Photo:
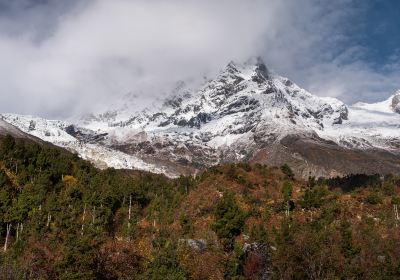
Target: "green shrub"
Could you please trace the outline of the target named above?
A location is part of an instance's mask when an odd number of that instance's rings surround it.
[[[391,200],[391,204],[396,205],[400,205],[400,197],[396,195],[392,196]]]
[[[182,215],[180,218],[180,224],[183,236],[188,234],[192,231],[193,227],[189,220],[186,216]]]
[[[324,197],[328,194],[328,191],[326,187],[314,187],[316,188],[306,190],[304,195],[300,201],[300,206],[301,204],[302,208],[308,209],[315,208],[319,208],[323,205],[324,201]]]
[[[288,181],[285,181],[281,190],[281,192],[283,196],[284,201],[286,202],[290,200],[292,196],[293,188],[292,184]]]
[[[382,203],[383,198],[381,194],[379,192],[373,191],[375,192],[372,192],[368,195],[366,199],[367,203],[375,205],[375,204],[379,204]]]
[[[360,248],[353,243],[352,231],[350,222],[346,220],[342,220],[340,225],[341,241],[341,250],[344,257],[348,259],[353,257],[360,252]]]
[[[280,168],[283,173],[288,177],[286,178],[292,179],[294,178],[294,174],[292,170],[287,164],[283,164]]]
[[[395,192],[395,188],[396,184],[395,179],[393,175],[387,175],[386,177],[385,175],[384,181],[382,185],[382,190],[385,195],[393,195]]]

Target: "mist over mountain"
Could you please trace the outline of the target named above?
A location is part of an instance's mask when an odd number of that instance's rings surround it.
[[[184,174],[195,174],[210,166],[230,162],[255,162],[272,165],[289,164],[298,176],[332,177],[342,175],[362,173],[398,173],[400,165],[400,138],[398,106],[398,93],[379,103],[357,103],[350,106],[335,98],[329,97],[319,97],[306,91],[287,78],[281,76],[268,68],[262,58],[241,62],[231,62],[212,78],[204,80],[202,86],[195,86],[180,81],[172,91],[143,109],[135,105],[141,99],[132,93],[110,103],[107,110],[94,114],[89,113],[68,121],[42,119],[37,117],[12,114],[2,114],[3,119],[27,133],[77,153],[102,168],[109,167],[146,170],[174,177]]]
[[[366,48],[360,41],[366,29],[373,37],[373,29],[365,26],[369,19],[368,11],[374,8],[369,2],[357,5],[348,0],[342,0],[329,3],[314,0],[296,1],[244,1],[240,0],[202,1],[128,1],[120,0],[112,1],[96,0],[52,1],[19,0],[15,1],[1,1],[0,24],[0,72],[2,79],[0,90],[0,112],[40,115],[47,118],[64,119],[89,112],[96,112],[106,109],[110,101],[114,102],[130,92],[139,97],[136,107],[144,107],[157,98],[164,98],[179,80],[201,84],[204,76],[212,77],[231,60],[244,61],[250,57],[260,55],[270,68],[287,76],[309,91],[319,96],[335,97],[349,104],[357,102],[376,102],[387,98],[400,86],[398,56],[395,48],[392,53],[379,56],[380,61],[370,61],[370,56],[379,50]],[[388,13],[381,23],[381,32],[392,23]],[[389,36],[385,40],[396,46],[396,36]]]

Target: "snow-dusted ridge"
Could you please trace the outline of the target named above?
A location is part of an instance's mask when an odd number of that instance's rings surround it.
[[[32,116],[12,114],[1,114],[2,119],[6,120],[8,125],[12,125],[18,128],[22,131],[43,140],[77,153],[84,159],[92,161],[97,166],[100,168],[112,167],[118,169],[137,169],[154,172],[155,173],[163,173],[171,177],[175,177],[175,174],[171,174],[164,168],[147,163],[135,156],[131,155],[112,149],[100,144],[84,142],[67,133],[68,129],[72,124],[63,121],[55,120],[48,120],[41,118]],[[10,131],[10,127],[6,127],[7,131]]]
[[[400,115],[396,112],[400,104],[400,91],[386,101],[373,104],[359,103],[349,106],[334,98],[315,96],[295,84],[288,79],[269,71],[261,61],[242,64],[231,62],[215,78],[208,81],[199,89],[191,89],[181,83],[172,97],[157,103],[142,111],[132,113],[127,105],[134,103],[136,99],[116,103],[115,107],[104,113],[88,116],[72,123],[11,114],[3,114],[2,118],[23,131],[39,138],[79,153],[83,158],[88,159],[103,167],[108,166],[118,168],[135,168],[175,176],[184,173],[191,173],[200,168],[227,161],[255,160],[261,151],[266,149],[278,154],[277,149],[270,148],[279,145],[288,135],[297,135],[307,139],[324,139],[344,148],[361,150],[382,149],[399,156],[400,138]]]

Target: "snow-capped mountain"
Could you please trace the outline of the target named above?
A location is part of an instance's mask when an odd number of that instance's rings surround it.
[[[140,112],[132,111],[134,100],[129,96],[125,96],[128,100],[104,113],[89,116],[74,122],[51,121],[33,117],[3,114],[3,119],[24,131],[42,139],[77,152],[85,158],[93,161],[100,166],[109,166],[117,168],[135,168],[164,173],[172,176],[187,173],[194,173],[204,167],[226,162],[250,161],[271,164],[289,163],[301,175],[331,176],[359,172],[400,172],[400,119],[399,108],[400,92],[385,101],[374,104],[357,103],[351,107],[334,98],[314,96],[287,79],[269,71],[261,60],[254,63],[242,64],[231,62],[214,78],[206,81],[200,89],[191,89],[181,82],[170,97]]]

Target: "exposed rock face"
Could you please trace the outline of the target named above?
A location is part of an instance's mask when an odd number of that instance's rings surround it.
[[[45,140],[73,150],[102,167],[107,166],[118,168],[137,168],[177,176],[181,174],[194,174],[205,167],[220,163],[248,161],[277,165],[288,163],[299,176],[333,176],[351,173],[400,173],[400,115],[392,111],[399,106],[400,94],[396,95],[391,104],[387,101],[377,104],[361,104],[349,106],[334,98],[314,96],[288,79],[275,74],[259,60],[253,64],[229,63],[216,77],[208,80],[200,89],[189,89],[181,82],[172,96],[143,111],[133,113],[127,106],[111,108],[109,112],[93,115],[74,123],[47,120],[25,116],[3,115],[5,119],[22,130]],[[34,130],[29,129],[32,120],[35,124]]]
[[[399,172],[400,162],[400,157],[384,150],[377,149],[365,150],[345,148],[336,144],[337,143],[327,141],[318,137],[305,137],[298,135],[288,135],[278,143],[256,152],[252,161],[272,165],[279,165],[287,161],[297,174],[305,178],[311,175],[318,177],[332,177],[339,176],[350,173],[356,174],[361,173],[373,174],[378,173],[386,174]]]
[[[400,90],[398,91],[397,91],[395,95],[392,99],[392,107],[395,112],[400,114]]]
[[[243,260],[244,272],[250,272],[252,275],[245,275],[246,280],[248,276],[252,278],[250,279],[265,280],[271,279],[272,264],[269,246],[267,244],[251,243],[252,244],[245,243],[243,250],[244,251]],[[247,268],[251,267],[251,269]]]
[[[205,240],[199,239],[181,239],[180,238],[179,243],[187,245],[190,248],[197,251],[203,251],[207,248],[207,244]]]

